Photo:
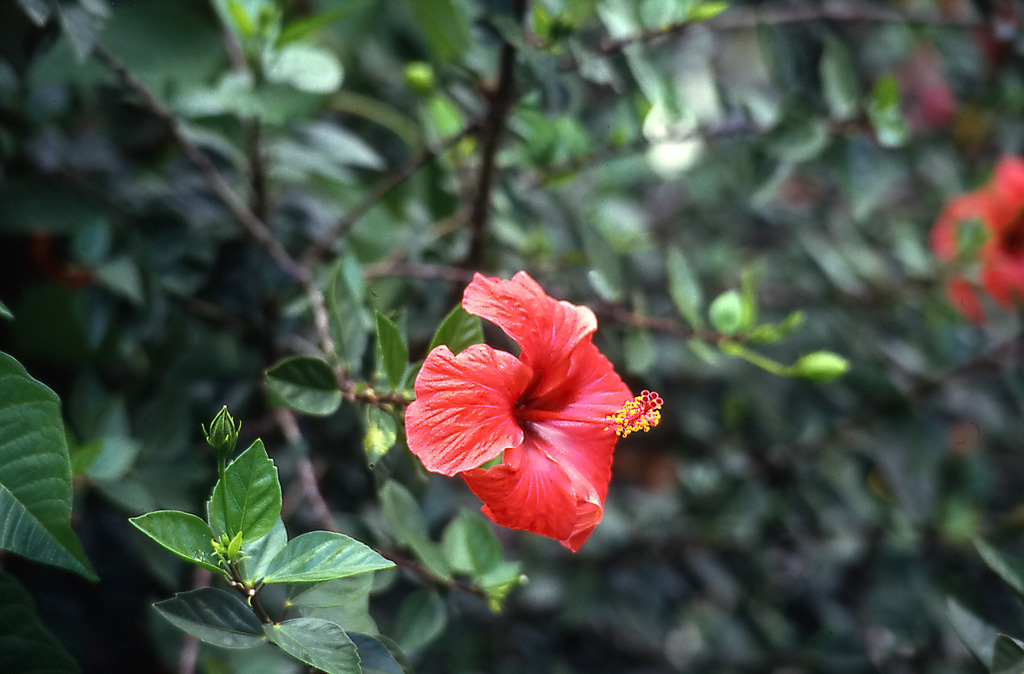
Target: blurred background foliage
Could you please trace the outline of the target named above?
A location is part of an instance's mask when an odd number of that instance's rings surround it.
[[[1021,319],[995,309],[985,325],[967,325],[942,295],[945,272],[928,251],[928,231],[946,200],[984,182],[998,157],[1024,151],[1024,10],[1016,0],[718,2],[693,0],[20,0],[0,4],[0,294],[15,320],[0,322],[0,347],[61,396],[75,476],[74,526],[100,579],[97,585],[9,554],[1,558],[3,601],[30,607],[83,671],[292,672],[298,665],[267,646],[253,652],[201,647],[155,615],[150,603],[206,581],[132,530],[127,517],[164,507],[199,513],[216,471],[198,428],[226,403],[242,422],[243,444],[262,437],[282,476],[285,519],[292,533],[333,526],[391,554],[425,557],[384,512],[378,491],[397,480],[413,495],[433,542],[473,499],[460,481],[428,475],[403,446],[399,411],[359,396],[366,384],[390,391],[374,348],[375,310],[394,321],[415,364],[475,270],[507,278],[524,268],[554,296],[593,307],[601,324],[595,340],[633,389],[656,389],[666,401],[660,428],[619,442],[604,520],[577,556],[535,535],[496,531],[526,577],[497,615],[467,587],[407,567],[378,581],[369,615],[404,648],[416,672],[986,672],[957,636],[985,622],[1012,636],[1024,636],[1024,613],[971,545],[979,535],[1023,559]],[[340,408],[296,415],[268,401],[263,371],[291,354],[323,355],[309,288],[326,293],[345,375]],[[823,347],[849,358],[852,370],[832,384],[776,375],[716,347],[722,335],[784,366]],[[743,319],[707,315],[712,298],[741,290]],[[752,326],[779,323],[798,310],[804,318],[759,338]]]

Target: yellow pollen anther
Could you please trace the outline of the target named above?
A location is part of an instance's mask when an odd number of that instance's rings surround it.
[[[648,431],[659,423],[661,418],[660,410],[663,402],[658,394],[650,391],[645,390],[632,400],[626,403],[624,407],[606,418],[612,425],[606,428],[613,429],[618,436],[625,437],[635,431]]]

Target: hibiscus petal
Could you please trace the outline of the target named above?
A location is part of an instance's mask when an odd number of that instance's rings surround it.
[[[477,275],[464,291],[463,306],[466,311],[496,324],[522,347],[522,361],[546,377],[556,376],[562,370],[569,354],[595,331],[597,326],[596,318],[590,309],[552,298],[525,272],[519,272],[509,281]]]
[[[476,469],[461,473],[468,487],[484,502],[483,513],[498,524],[550,537],[560,541],[566,540],[574,534],[577,521],[577,497],[570,476],[536,444],[528,439],[522,446],[505,452],[503,463],[488,470]]]
[[[592,492],[599,503],[603,503],[611,474],[612,457],[617,438],[614,432],[599,424],[557,420],[523,423],[528,436],[536,435],[541,438],[549,455],[571,475],[578,475],[577,490],[581,481],[588,485],[587,492]],[[570,367],[562,387],[535,403],[569,417],[600,420],[621,408],[633,397],[610,363],[593,345],[588,343],[573,351]],[[563,392],[568,392],[568,397],[560,396]]]
[[[555,538],[575,552],[589,536],[602,517],[617,436],[604,425],[579,421],[545,419],[521,422],[526,435],[523,445],[505,452],[504,463],[489,470],[468,471],[462,475],[469,486],[484,502],[484,513],[498,524]],[[579,419],[600,420],[623,406],[631,397],[628,390],[607,360],[591,343],[585,343],[573,351],[563,385],[547,397],[533,402],[547,404],[545,409]]]
[[[984,313],[981,303],[975,290],[971,283],[962,277],[953,277],[947,282],[946,287],[947,296],[951,305],[957,309],[972,322],[979,324],[984,322]]]
[[[525,435],[513,416],[513,406],[531,380],[532,371],[511,354],[483,345],[474,345],[455,355],[445,346],[435,348],[428,356],[416,380],[416,399],[406,410],[406,430],[409,448],[423,463],[428,470],[450,475],[476,467],[498,456],[505,450],[520,445]]]
[[[984,225],[989,232],[993,229],[991,217],[991,197],[981,192],[975,192],[950,200],[944,208],[931,232],[931,245],[933,253],[942,260],[951,261],[958,257],[958,230],[960,225],[972,219],[982,220]]]
[[[1006,157],[999,161],[994,172],[993,189],[1000,198],[1015,205],[1019,208],[1024,200],[1024,160],[1016,157]]]
[[[982,284],[995,301],[1003,307],[1007,309],[1011,308],[1015,299],[1024,298],[1024,264],[1019,260],[1003,256],[994,257],[987,261],[982,270],[981,277]]]

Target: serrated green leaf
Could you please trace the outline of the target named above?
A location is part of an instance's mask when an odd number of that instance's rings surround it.
[[[1024,670],[1024,650],[1018,641],[1004,634],[1000,634],[996,637],[993,647],[993,652],[990,670],[993,674],[1021,674]]]
[[[293,593],[288,598],[287,605],[305,608],[327,608],[347,605],[362,601],[370,592],[373,588],[373,574],[364,573],[314,584],[307,584],[295,585],[291,588]]]
[[[407,546],[432,573],[446,580],[451,580],[451,571],[438,546],[429,539],[426,525],[418,504],[412,494],[397,482],[389,480],[381,490],[380,495],[383,512],[396,541],[401,545]]]
[[[297,355],[285,359],[267,369],[264,374],[264,383],[271,405],[284,405],[302,413],[317,416],[327,416],[334,413],[340,407],[342,396],[335,373],[327,362],[311,356]]]
[[[456,306],[445,316],[432,338],[428,350],[431,351],[438,346],[445,345],[456,355],[468,347],[483,342],[484,338],[481,319],[467,312],[460,306]]]
[[[65,568],[92,580],[96,577],[70,524],[72,492],[70,462],[59,398],[47,387],[31,377],[15,359],[0,352],[0,548],[36,561]]]
[[[261,440],[256,440],[252,445],[227,466],[223,481],[219,479],[207,504],[208,520],[216,535],[227,533],[230,538],[241,530],[245,544],[259,539],[276,526],[281,512],[282,498],[277,469],[269,457]]]
[[[443,631],[448,621],[444,603],[432,588],[423,588],[409,595],[402,604],[395,619],[393,634],[395,639],[404,651],[411,651],[424,647],[438,637]]]
[[[271,562],[264,578],[264,583],[314,583],[361,574],[394,566],[394,564],[364,544],[340,533],[325,531],[314,531],[299,536],[291,540]]]
[[[385,374],[393,390],[400,388],[408,362],[408,351],[401,333],[395,323],[379,312],[375,312],[377,332],[377,344]]]
[[[417,27],[422,31],[431,50],[439,61],[458,61],[472,42],[466,14],[459,8],[453,0],[409,0],[409,5],[415,18]]]
[[[337,354],[342,363],[351,368],[356,366],[360,363],[368,341],[367,330],[363,320],[363,309],[361,299],[361,287],[357,284],[362,272],[357,261],[350,256],[346,255],[341,257],[332,269],[328,282],[325,296],[333,334],[336,342]]]
[[[832,36],[826,36],[823,53],[819,65],[819,72],[822,83],[822,91],[832,116],[839,120],[854,118],[859,111],[861,95],[859,90],[857,74],[852,56],[846,46],[838,39]]]
[[[239,564],[243,579],[251,585],[264,576],[270,564],[280,551],[284,549],[288,541],[286,528],[280,517],[269,533],[244,546],[244,554]]]
[[[1005,554],[993,546],[981,539],[974,539],[974,544],[979,554],[990,569],[1006,582],[1018,597],[1024,599],[1024,563]]]
[[[367,635],[349,631],[348,635],[357,648],[360,659],[361,674],[404,674],[406,670],[387,646],[380,640]]]
[[[80,671],[74,661],[46,629],[40,620],[30,594],[11,576],[0,569],[0,663],[5,674],[75,674]]]
[[[360,674],[360,660],[356,647],[343,629],[334,623],[317,618],[297,618],[265,626],[266,636],[275,644],[294,657],[328,674]]]
[[[199,517],[182,511],[165,510],[150,513],[129,519],[131,523],[154,541],[184,560],[197,564],[218,574],[222,571],[218,565],[218,560],[210,543],[214,536],[209,525]]]
[[[238,595],[214,587],[204,587],[176,594],[174,598],[153,604],[158,612],[177,627],[207,643],[226,648],[251,648],[264,643],[263,626],[253,612]]]
[[[363,441],[363,448],[369,466],[374,466],[395,444],[397,440],[397,425],[391,414],[372,405],[366,405],[366,429]]]
[[[678,311],[693,328],[702,328],[704,323],[701,313],[703,300],[701,289],[686,257],[680,249],[674,247],[669,250],[667,257],[667,272],[669,293]]]
[[[353,13],[364,10],[373,4],[373,0],[348,0],[341,5],[333,9],[290,22],[284,26],[276,42],[276,47],[282,47],[294,42],[300,41],[315,32]]]

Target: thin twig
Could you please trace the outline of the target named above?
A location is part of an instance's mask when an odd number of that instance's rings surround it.
[[[248,129],[250,180],[252,195],[252,209],[257,217],[262,221],[266,222],[271,209],[270,203],[268,173],[262,138],[262,126],[259,118],[254,118],[248,121]]]
[[[338,239],[342,237],[364,216],[386,196],[421,168],[431,163],[460,141],[478,131],[479,126],[473,122],[457,133],[441,141],[437,146],[428,149],[404,166],[380,179],[356,204],[346,211],[329,231],[315,240],[306,250],[301,257],[301,264],[308,267],[313,260],[321,258],[330,251]]]
[[[973,28],[983,24],[980,18],[935,14],[906,13],[877,5],[866,5],[858,6],[827,3],[800,7],[786,7],[757,10],[738,10],[734,13],[730,10],[709,21],[682,20],[662,27],[646,29],[617,38],[607,38],[591,51],[597,54],[605,55],[619,52],[630,45],[651,41],[681,33],[693,25],[700,24],[716,30],[730,30],[751,28],[763,25],[783,25],[819,21],[866,23],[902,23],[910,25]]]
[[[424,264],[410,263],[398,261],[386,261],[379,263],[367,265],[363,270],[365,280],[371,280],[386,277],[398,277],[422,279],[444,280],[454,283],[468,283],[472,280],[474,272],[463,268]]]
[[[127,67],[122,61],[98,44],[92,52],[99,61],[119,78],[126,88],[132,91],[141,99],[143,107],[163,123],[179,145],[190,162],[199,170],[207,184],[218,198],[228,209],[250,237],[256,241],[271,257],[279,267],[295,280],[301,281],[309,276],[309,270],[296,262],[263,222],[232,189],[211,161],[189,137],[181,123],[171,111],[158,102],[149,90]]]
[[[474,196],[469,209],[468,224],[470,232],[470,244],[464,267],[477,268],[481,266],[489,226],[492,195],[496,172],[496,160],[507,120],[515,101],[515,82],[514,73],[516,58],[516,47],[507,41],[502,48],[496,85],[489,95],[487,110],[481,126],[481,158]],[[521,20],[526,9],[526,0],[516,0],[515,5],[516,21]]]

